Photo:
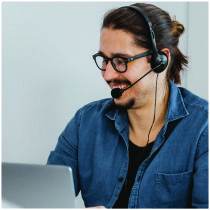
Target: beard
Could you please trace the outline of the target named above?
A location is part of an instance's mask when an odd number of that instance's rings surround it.
[[[117,104],[114,100],[114,103],[115,107],[121,110],[126,110],[132,108],[135,102],[135,100],[136,99],[132,98],[130,100],[123,104]]]

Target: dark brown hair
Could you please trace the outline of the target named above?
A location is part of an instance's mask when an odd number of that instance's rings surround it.
[[[152,28],[155,34],[157,49],[160,50],[164,48],[169,48],[171,56],[171,61],[167,73],[167,77],[173,81],[177,84],[181,83],[180,75],[180,71],[184,69],[184,66],[187,66],[188,62],[187,57],[179,50],[178,45],[180,35],[184,32],[184,26],[177,21],[170,18],[169,14],[156,6],[149,4],[142,3],[132,4],[143,9],[149,18],[152,24]],[[102,28],[120,29],[133,34],[135,43],[136,44],[147,49],[152,49],[151,38],[149,29],[148,25],[143,17],[138,13],[127,7],[123,7],[113,10],[105,15],[103,23]]]

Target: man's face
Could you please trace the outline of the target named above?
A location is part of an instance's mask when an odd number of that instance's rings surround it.
[[[148,51],[148,49],[141,48],[134,43],[133,35],[130,33],[122,30],[103,28],[101,33],[100,42],[100,52],[105,56],[110,58],[117,55],[128,58],[144,52]],[[139,59],[132,61],[128,63],[128,67],[126,72],[122,73],[116,72],[109,60],[105,71],[101,71],[103,78],[107,82],[111,89],[118,88],[124,89],[128,87],[136,81],[146,73],[151,70],[151,66],[148,62],[147,56]],[[154,96],[156,73],[152,72],[138,82],[132,87],[125,91],[120,98],[115,98],[114,101],[117,106],[127,108],[139,108],[146,105],[152,101],[153,104]]]

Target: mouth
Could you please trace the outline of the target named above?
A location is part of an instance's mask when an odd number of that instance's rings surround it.
[[[117,81],[112,81],[108,82],[108,83],[111,88],[112,89],[119,88],[123,90],[124,90],[132,84],[128,81],[124,81],[116,80]]]

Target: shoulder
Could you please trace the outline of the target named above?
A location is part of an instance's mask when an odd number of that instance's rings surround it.
[[[181,87],[179,87],[179,89],[181,93],[183,99],[187,109],[193,109],[200,110],[206,112],[208,112],[208,101],[194,94],[190,91],[185,88]]]
[[[90,110],[92,109],[97,110],[101,111],[99,110],[106,110],[110,108],[113,104],[113,99],[111,98],[106,98],[108,99],[103,99],[91,102],[85,105],[80,109],[83,110]]]
[[[107,99],[104,99],[92,102],[85,105],[79,109],[77,111],[74,116],[67,125],[66,128],[66,133],[72,133],[72,130],[76,130],[83,125],[87,128],[88,125],[92,126],[96,124],[101,119],[102,119],[106,112],[112,107],[113,103],[113,99],[111,98]]]
[[[91,116],[90,115],[93,117],[94,115],[105,114],[110,110],[112,109],[114,105],[113,100],[112,98],[106,98],[108,99],[103,99],[91,102],[85,105],[78,110],[78,111],[80,114],[81,115]]]
[[[180,92],[181,92],[184,103],[189,114],[187,118],[186,116],[187,127],[185,128],[189,129],[195,133],[196,132],[203,133],[203,134],[207,133],[208,127],[208,101],[194,94],[190,91],[184,88],[179,88]]]

